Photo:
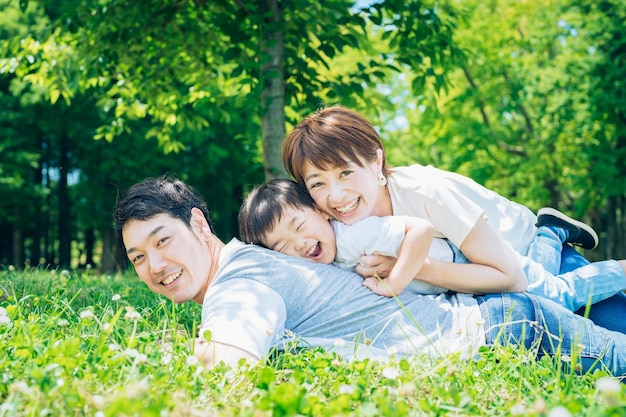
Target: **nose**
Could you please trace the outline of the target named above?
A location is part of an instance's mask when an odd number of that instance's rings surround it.
[[[296,250],[296,251],[301,252],[306,249],[307,245],[307,241],[306,238],[301,238],[297,240],[294,246]]]
[[[345,191],[343,187],[339,183],[335,182],[331,182],[328,187],[329,191],[328,192],[328,199],[329,203],[342,203],[345,195]]]
[[[149,258],[148,259],[151,273],[155,274],[163,271],[167,264],[166,260],[161,255],[158,251],[153,251],[145,255]]]

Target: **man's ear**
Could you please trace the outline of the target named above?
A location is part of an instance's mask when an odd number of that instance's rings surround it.
[[[212,234],[208,222],[203,213],[200,209],[195,207],[191,209],[190,227],[198,233],[206,240],[208,240]]]

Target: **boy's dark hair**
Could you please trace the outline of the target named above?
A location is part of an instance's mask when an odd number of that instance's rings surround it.
[[[115,234],[122,248],[125,248],[122,237],[122,229],[126,223],[132,220],[146,220],[163,213],[179,219],[190,228],[191,209],[195,207],[202,211],[213,233],[213,228],[207,204],[199,193],[192,187],[169,174],[154,178],[148,178],[130,187],[125,194],[121,195],[117,200],[113,216]]]
[[[273,230],[282,217],[285,208],[289,206],[298,209],[306,208],[317,209],[314,202],[307,190],[299,186],[296,182],[286,179],[273,179],[262,185],[255,187],[248,195],[240,209],[238,217],[240,237],[245,243],[251,243],[266,247],[263,241],[267,232]]]

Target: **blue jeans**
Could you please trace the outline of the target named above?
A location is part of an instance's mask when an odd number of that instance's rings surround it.
[[[508,293],[476,296],[485,323],[486,341],[488,347],[510,343],[523,346],[536,354],[538,358],[547,355],[551,356],[560,355],[560,359],[571,358],[578,358],[576,363],[582,372],[600,368],[607,370],[616,376],[626,376],[626,334],[608,330],[595,324],[590,320],[575,314],[548,299],[525,293]]]

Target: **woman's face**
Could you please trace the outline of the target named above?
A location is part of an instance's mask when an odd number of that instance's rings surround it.
[[[355,163],[349,162],[346,167],[324,170],[317,168],[308,162],[303,165],[303,178],[307,188],[319,209],[338,221],[349,225],[370,216],[383,216],[392,214],[391,205],[386,187],[378,185],[378,174],[382,165],[382,151],[380,151],[377,160],[373,162],[364,162],[362,167]]]

